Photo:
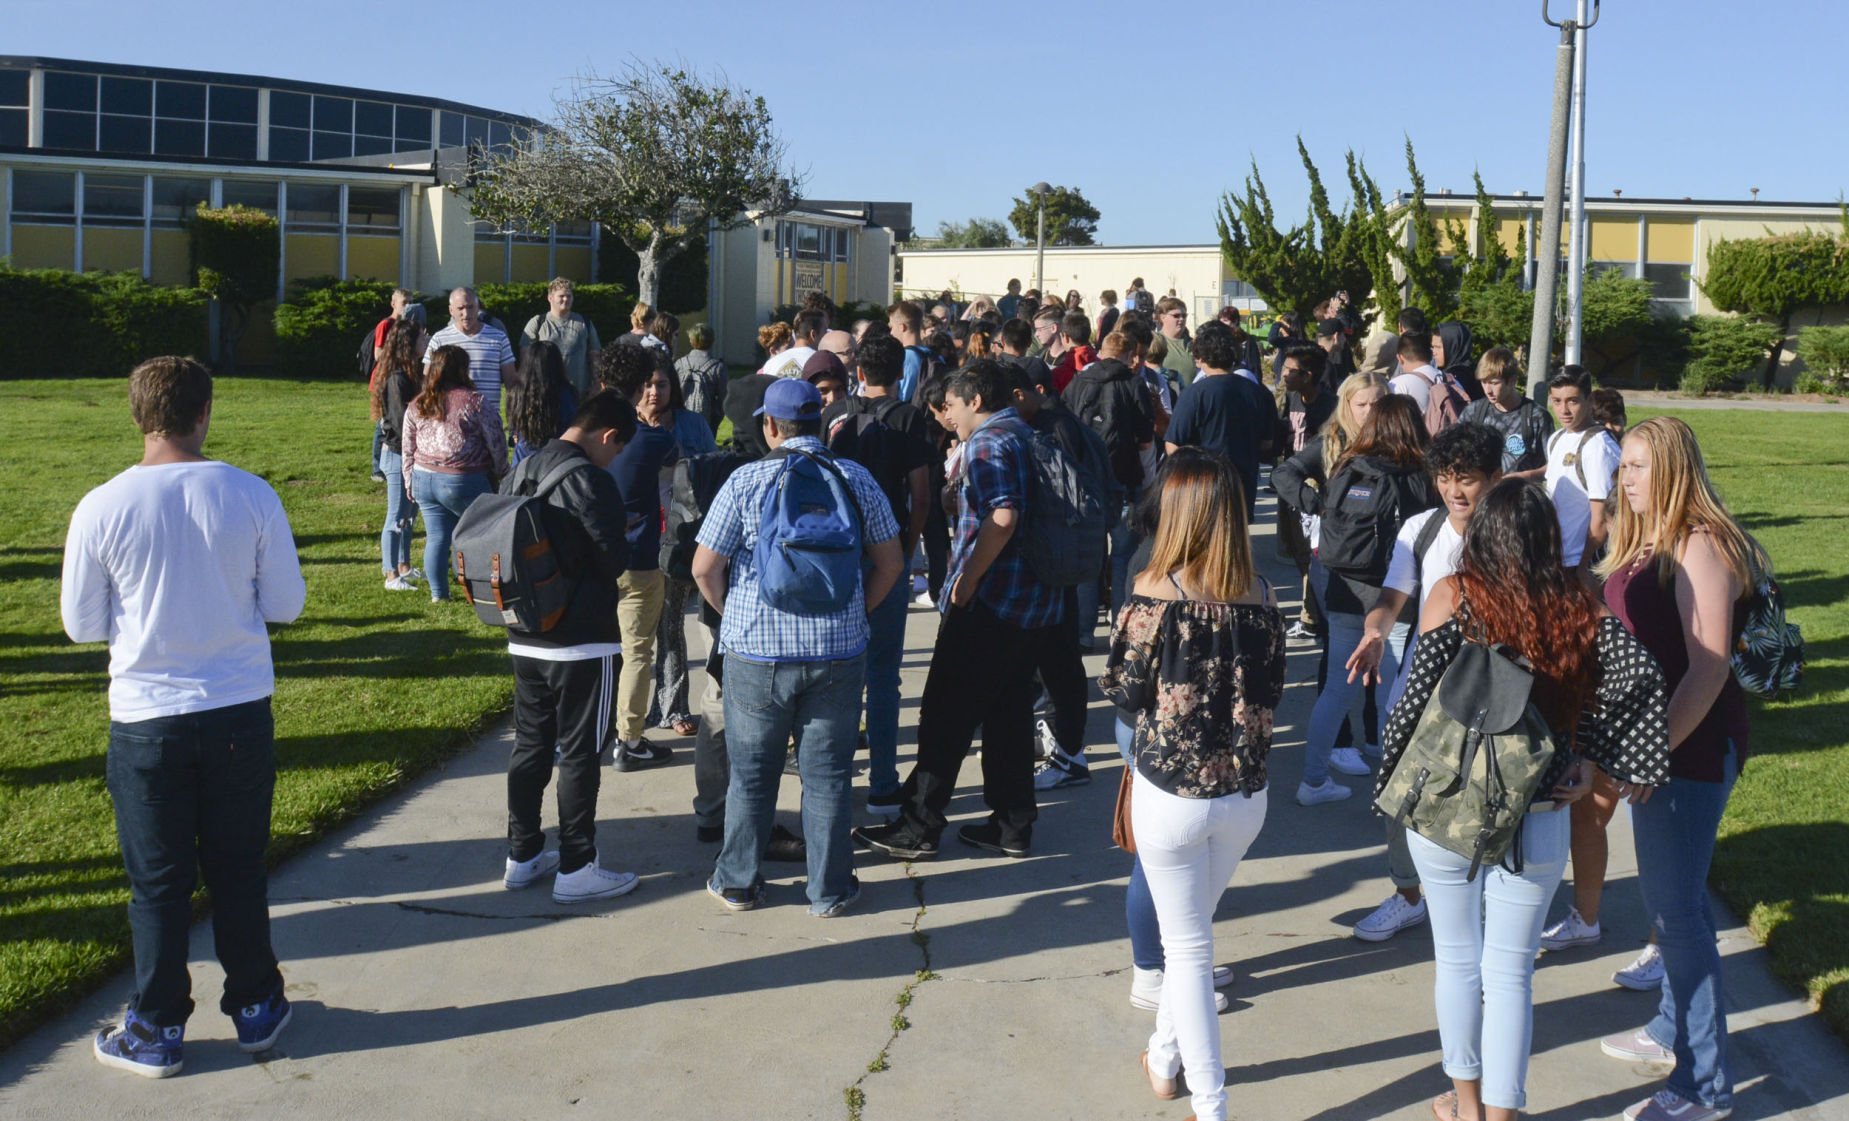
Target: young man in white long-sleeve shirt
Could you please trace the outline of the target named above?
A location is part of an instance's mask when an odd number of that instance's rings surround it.
[[[110,736],[105,770],[131,893],[129,910],[137,988],[121,1024],[96,1036],[93,1051],[100,1062],[147,1077],[165,1077],[181,1070],[184,1026],[193,1008],[187,964],[192,892],[201,873],[213,900],[214,943],[227,977],[219,1007],[233,1019],[242,1050],[255,1053],[272,1047],[291,1015],[270,939],[265,861],[276,769],[271,705],[274,676],[266,624],[293,622],[304,607],[305,590],[288,522],[276,493],[262,479],[201,454],[211,418],[212,382],[207,369],[189,358],[165,357],[146,360],[129,375],[129,404],[145,440],[142,461],[86,494],[73,515],[64,555],[61,610],[65,630],[75,642],[108,641]]]

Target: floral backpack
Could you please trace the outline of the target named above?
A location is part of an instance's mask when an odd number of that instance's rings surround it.
[[[1745,602],[1745,620],[1736,641],[1731,663],[1733,676],[1748,693],[1771,700],[1796,690],[1802,681],[1804,666],[1804,646],[1801,628],[1787,619],[1784,601],[1769,558],[1754,541],[1751,570],[1755,581]]]

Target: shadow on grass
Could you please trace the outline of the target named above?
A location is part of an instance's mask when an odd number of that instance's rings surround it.
[[[1801,990],[1808,988],[1823,1014],[1839,1034],[1849,1035],[1849,822],[1828,821],[1761,827],[1723,837],[1717,842],[1714,860],[1716,886],[1736,911],[1751,918],[1768,947],[1774,973]],[[1834,974],[1836,981],[1819,981]]]

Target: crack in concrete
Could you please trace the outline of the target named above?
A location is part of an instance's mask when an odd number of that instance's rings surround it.
[[[912,863],[908,861],[904,866],[905,873],[912,883],[917,909],[910,924],[910,937],[921,953],[921,966],[893,999],[898,1011],[892,1016],[890,1033],[877,1053],[860,1076],[843,1091],[848,1121],[862,1121],[863,1110],[867,1100],[864,1085],[871,1075],[890,1069],[889,1054],[900,1035],[912,1026],[906,1012],[918,988],[925,983],[940,979],[940,975],[933,970],[929,935],[920,928],[928,909],[925,898],[924,880],[918,876]]]
[[[318,903],[339,906],[359,906],[383,902],[404,911],[442,917],[454,917],[498,921],[533,921],[558,922],[574,919],[598,919],[611,917],[615,912],[590,911],[546,913],[488,913],[441,907],[404,900],[361,900],[315,897],[272,897],[271,903]]]
[[[952,982],[979,984],[1023,984],[1108,978],[1127,973],[1130,967],[1119,967],[1101,971],[1069,975],[1054,975],[1019,978],[990,978],[947,975],[941,979]]]

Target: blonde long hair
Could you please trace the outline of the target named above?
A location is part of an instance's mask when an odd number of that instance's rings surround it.
[[[1324,424],[1321,434],[1324,471],[1332,474],[1336,464],[1361,433],[1362,424],[1355,419],[1351,405],[1353,397],[1366,388],[1379,388],[1385,393],[1388,381],[1379,374],[1372,372],[1358,372],[1347,377],[1339,387],[1336,407]]]
[[[1680,553],[1694,532],[1706,530],[1742,587],[1750,588],[1765,563],[1764,551],[1739,525],[1715,489],[1693,430],[1680,419],[1659,416],[1643,421],[1625,433],[1624,444],[1639,443],[1648,450],[1650,479],[1647,509],[1639,514],[1622,498],[1616,505],[1607,554],[1593,570],[1603,578],[1629,567],[1646,555],[1653,555],[1659,581],[1665,588],[1672,584]]]
[[[1256,579],[1249,538],[1243,484],[1227,458],[1198,448],[1182,447],[1167,459],[1160,497],[1160,518],[1146,572],[1172,573],[1213,601],[1231,602],[1245,595]]]

